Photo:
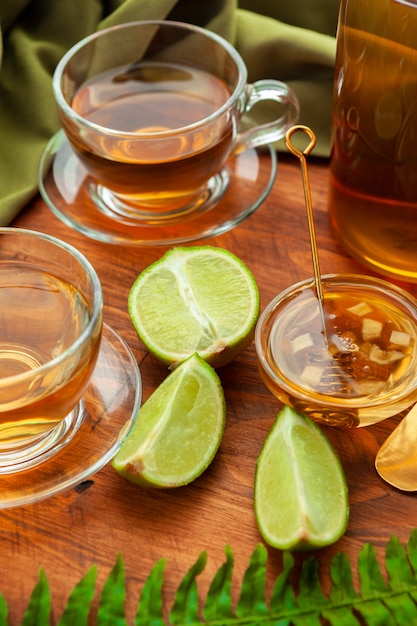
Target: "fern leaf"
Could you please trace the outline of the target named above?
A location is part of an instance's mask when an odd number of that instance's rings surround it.
[[[329,596],[330,596],[331,608],[326,608],[323,612],[323,617],[329,621],[332,626],[359,626],[360,623],[354,614],[352,602],[359,597],[354,588],[353,583],[352,570],[347,556],[343,553],[338,553],[332,560],[330,571],[330,576],[332,585]]]
[[[204,570],[207,559],[207,553],[202,551],[197,560],[184,577],[176,593],[174,604],[169,616],[171,624],[181,626],[188,624],[198,625],[203,623],[199,619],[199,599],[196,581],[196,577]]]
[[[360,552],[358,560],[358,570],[360,579],[361,595],[361,601],[355,601],[354,606],[365,622],[369,626],[396,626],[394,619],[389,610],[383,602],[388,590],[379,566],[376,556],[375,548],[370,544],[365,544]]]
[[[297,607],[294,590],[290,584],[289,579],[291,573],[294,566],[294,559],[291,553],[287,552],[283,552],[283,570],[276,580],[274,586],[272,593],[270,605],[272,611],[276,614],[280,614],[295,611]]]
[[[8,612],[8,606],[6,601],[3,595],[0,594],[0,626],[8,626],[8,622],[7,618]]]
[[[73,626],[75,623],[78,626],[87,626],[91,602],[94,596],[97,568],[93,565],[75,587],[71,593],[63,614],[57,626]]]
[[[385,600],[386,605],[393,617],[396,625],[405,626],[409,626],[412,624],[417,624],[417,608],[411,597],[406,594],[401,594],[401,596],[394,596]]]
[[[267,615],[268,611],[265,600],[265,584],[266,570],[267,552],[265,546],[259,544],[255,549],[250,559],[249,565],[244,575],[241,592],[236,611],[236,614],[241,617],[255,617]]]
[[[388,573],[391,588],[395,590],[401,590],[408,589],[416,585],[416,579],[411,569],[405,550],[397,537],[391,537],[391,538],[387,545],[385,562]]]
[[[359,553],[358,564],[358,569],[361,587],[361,593],[364,598],[371,598],[387,591],[387,588],[377,560],[375,548],[370,544],[365,544]]]
[[[97,626],[128,626],[125,617],[124,605],[125,597],[125,587],[124,564],[120,553],[112,570],[103,587],[101,595],[99,607],[97,615]]]
[[[395,621],[391,613],[381,600],[369,600],[371,601],[364,602],[356,606],[357,611],[361,616],[367,626],[400,626]]]
[[[341,606],[323,610],[322,617],[329,622],[331,626],[359,626],[363,625],[363,622],[360,622],[355,616],[351,608]]]
[[[323,593],[321,586],[321,582],[318,575],[319,565],[317,559],[310,557],[304,561],[301,574],[300,583],[300,589],[298,603],[301,608],[322,607],[328,605],[329,601]]]
[[[309,557],[303,562],[300,579],[300,590],[298,598],[298,605],[301,610],[300,614],[294,616],[293,620],[296,626],[321,626],[320,618],[322,607],[329,603],[321,589],[320,581],[318,575],[318,570],[319,564],[315,558]]]
[[[144,585],[140,598],[137,613],[135,619],[135,626],[148,626],[152,623],[152,626],[166,626],[166,622],[163,618],[163,602],[162,597],[163,575],[166,563],[166,559],[160,559],[154,566]]]
[[[39,579],[31,595],[28,606],[26,610],[22,621],[21,626],[46,626],[50,623],[49,619],[51,608],[51,596],[47,579],[44,571],[42,568],[39,573]]]
[[[416,584],[416,580],[405,551],[397,537],[392,537],[387,545],[386,554],[386,568],[389,575],[390,588],[394,592],[400,592],[402,595],[397,595],[389,596],[385,599],[385,603],[394,617],[397,624],[403,624],[408,626],[410,624],[417,624],[417,608],[411,596],[408,595],[408,591],[412,591]]]
[[[226,559],[225,563],[218,569],[211,583],[207,596],[203,612],[205,620],[209,622],[216,619],[232,619],[234,615],[232,607],[231,590],[231,581],[234,563],[233,554],[231,548],[227,546],[225,549]]]
[[[343,553],[338,553],[333,557],[330,570],[330,576],[332,581],[332,585],[330,595],[332,602],[340,604],[349,603],[359,597],[358,596],[353,585],[352,569],[347,556]]]
[[[417,530],[415,527],[411,533],[408,541],[407,548],[408,558],[414,571],[417,572]]]

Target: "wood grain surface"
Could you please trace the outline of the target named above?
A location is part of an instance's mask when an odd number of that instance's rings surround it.
[[[89,482],[57,496],[32,505],[0,511],[1,546],[0,553],[0,591],[9,603],[9,619],[12,626],[20,623],[30,595],[37,581],[40,567],[44,569],[52,590],[53,618],[57,622],[71,590],[93,563],[98,565],[97,589],[99,593],[120,552],[126,565],[127,593],[127,617],[132,620],[143,583],[157,559],[166,557],[164,597],[169,609],[180,580],[203,549],[208,551],[208,564],[199,579],[199,588],[203,597],[215,572],[225,559],[224,546],[231,545],[235,555],[234,581],[235,599],[250,556],[261,539],[255,521],[253,503],[253,485],[256,460],[266,436],[281,405],[264,386],[257,371],[253,343],[240,357],[219,371],[227,402],[227,425],[220,449],[210,468],[191,485],[171,491],[147,491],[128,482],[117,475],[109,464],[93,476]],[[296,281],[313,276],[301,174],[296,157],[285,155],[279,158],[277,178],[270,195],[251,217],[224,235],[201,242],[226,248],[239,256],[252,270],[260,288],[262,308],[281,290]],[[364,542],[372,541],[382,563],[388,538],[394,533],[405,543],[417,520],[416,496],[402,493],[385,484],[376,474],[374,462],[378,448],[395,426],[394,418],[364,430],[325,430],[341,459],[348,481],[351,509],[348,529],[338,543],[315,553],[320,562],[323,581],[327,580],[330,560],[336,552],[346,551],[355,569],[358,553]],[[88,257],[95,267],[102,282],[105,301],[105,319],[129,344],[140,366],[144,401],[168,373],[147,353],[132,327],[127,311],[128,292],[137,274],[164,253],[164,247],[139,248],[108,245],[95,242],[64,225],[53,215],[39,197],[21,213],[14,225],[46,232],[73,244]],[[347,256],[333,237],[326,210],[328,163],[310,158],[309,170],[322,272],[367,272],[362,266]],[[268,585],[281,570],[282,553],[270,548],[268,563]]]

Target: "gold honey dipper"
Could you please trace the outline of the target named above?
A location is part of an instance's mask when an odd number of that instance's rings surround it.
[[[316,291],[319,303],[323,326],[324,338],[327,342],[326,326],[323,304],[323,289],[322,285],[318,251],[313,212],[308,171],[306,158],[312,151],[316,144],[316,137],[314,133],[308,126],[302,125],[295,125],[288,130],[285,136],[285,142],[287,149],[300,159],[303,184],[309,232],[312,258]],[[306,148],[302,151],[296,147],[292,141],[293,135],[301,132],[305,133],[310,140]]]

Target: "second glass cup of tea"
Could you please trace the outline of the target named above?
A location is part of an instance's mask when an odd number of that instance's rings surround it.
[[[73,247],[57,239],[42,233],[23,229],[4,227],[0,231],[0,476],[28,469],[51,457],[76,429],[82,412],[78,405],[89,383],[95,367],[101,342],[103,310],[102,288],[97,274],[87,259]]]
[[[74,151],[95,181],[89,195],[106,214],[140,220],[176,218],[201,206],[207,207],[223,196],[227,181],[221,169],[231,154],[271,143],[281,138],[298,118],[298,99],[286,84],[275,80],[262,80],[248,85],[246,65],[234,47],[213,32],[188,24],[166,21],[142,21],[124,24],[97,32],[81,41],[68,51],[57,66],[53,80],[53,88],[63,129]],[[244,131],[241,127],[241,119],[257,102],[271,100],[277,102],[277,117],[269,122]]]
[[[326,275],[322,277],[323,293],[322,303],[318,300],[314,279],[305,280],[290,287],[275,297],[266,307],[259,319],[255,334],[255,342],[259,371],[266,385],[278,399],[320,423],[338,427],[351,427],[366,426],[401,413],[417,401],[417,300],[405,291],[384,280],[360,275]]]

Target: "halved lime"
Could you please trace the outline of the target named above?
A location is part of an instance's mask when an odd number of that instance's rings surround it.
[[[253,338],[255,325],[259,315],[259,292],[255,279],[246,265],[229,251],[211,246],[177,247],[170,250],[160,259],[145,269],[138,277],[131,288],[128,301],[128,309],[133,324],[139,336],[152,354],[167,365],[175,365],[196,352],[214,367],[225,365],[250,344]]]
[[[195,353],[177,367],[157,388],[142,406],[132,430],[113,459],[112,464],[115,470],[130,481],[145,486],[164,488],[185,485],[199,476],[209,465],[217,452],[224,431],[226,410],[224,395],[219,378],[214,369]]]
[[[329,440],[316,424],[304,415],[287,406],[280,411],[272,428],[265,441],[257,462],[254,497],[256,518],[261,535],[269,545],[284,550],[291,550],[317,548],[335,543],[346,530],[349,514],[348,490],[344,473],[339,459]]]

